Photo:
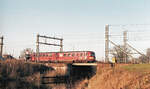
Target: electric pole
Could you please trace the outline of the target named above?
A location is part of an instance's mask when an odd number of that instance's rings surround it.
[[[0,41],[1,39],[0,44],[0,56],[3,56],[3,37],[4,36],[0,37]]]
[[[63,39],[60,39],[60,52],[63,52]]]
[[[42,44],[46,45],[59,46],[60,48],[60,52],[63,52],[63,39],[61,38],[52,37],[44,36],[38,34],[37,36],[36,45],[36,57],[37,57],[36,61],[39,61],[39,55],[40,57],[39,50],[39,45]],[[45,38],[45,40],[47,39],[51,39],[60,41],[60,43],[58,44],[54,44],[46,42],[47,41],[44,42],[40,41],[40,38]]]
[[[108,62],[109,60],[109,25],[107,23],[105,26],[105,62]]]
[[[36,61],[39,61],[39,34],[37,34],[37,38],[36,45],[36,54],[37,58]]]
[[[124,52],[125,52],[127,53],[127,31],[125,31],[123,32],[123,36],[124,48]],[[126,63],[127,63],[127,55],[124,53],[123,57],[123,62]]]

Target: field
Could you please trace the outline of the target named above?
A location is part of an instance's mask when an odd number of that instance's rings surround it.
[[[150,64],[132,64],[134,65],[123,66],[122,68],[128,71],[133,72],[140,72],[138,73],[144,72],[142,73],[150,71]]]

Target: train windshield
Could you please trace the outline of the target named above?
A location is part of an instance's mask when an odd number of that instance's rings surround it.
[[[91,56],[95,57],[95,53],[93,52],[92,51]]]

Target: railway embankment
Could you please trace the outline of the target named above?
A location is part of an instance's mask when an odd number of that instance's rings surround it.
[[[56,63],[58,64],[52,63],[53,64],[50,63],[46,65],[44,65],[41,63],[37,63],[27,62],[19,60],[7,60],[3,61],[0,61],[0,81],[19,81],[19,83],[27,83],[31,84],[31,86],[37,87],[40,85],[36,85],[41,82],[41,76],[45,77],[46,79],[43,80],[47,80],[43,82],[46,83],[56,83],[54,82],[58,83],[60,82],[65,83],[65,86],[70,87],[74,89],[150,89],[150,64],[116,64],[113,68],[110,64],[106,64],[98,63],[97,67],[92,67],[86,66],[82,67],[78,66],[70,66],[70,64],[68,68],[66,68],[66,64]],[[63,75],[69,70],[70,70],[70,77],[64,76]],[[44,85],[44,87],[50,87],[45,85]],[[33,83],[37,83],[37,84],[32,84]],[[72,69],[68,69],[69,68],[70,68]],[[56,76],[59,75],[61,76]],[[50,81],[53,80],[52,82]]]
[[[132,64],[126,65],[122,64],[118,64],[113,68],[109,67],[111,66],[109,65],[98,64],[96,75],[91,78],[92,79],[87,79],[81,82],[79,85],[78,89],[150,89],[150,64]]]

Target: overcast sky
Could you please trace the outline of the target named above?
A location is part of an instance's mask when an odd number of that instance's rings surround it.
[[[4,53],[8,53],[12,54],[17,57],[20,53],[20,51],[26,48],[31,48],[35,51],[36,34],[38,33],[42,35],[52,36],[59,37],[64,37],[64,51],[77,50],[88,50],[95,51],[98,59],[104,57],[104,36],[105,24],[150,24],[150,0],[0,0],[0,35],[4,35]],[[50,47],[41,45],[43,46],[40,47],[41,51],[59,51],[59,47]],[[145,46],[149,48],[149,45]],[[54,43],[58,43],[53,41],[52,41]],[[141,43],[140,46],[141,48]]]

